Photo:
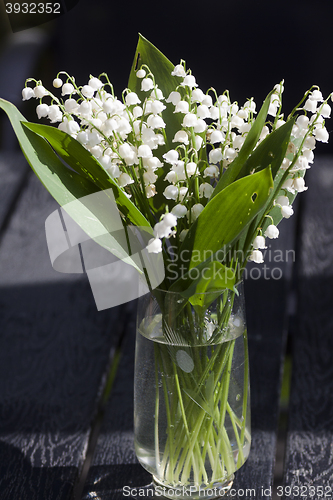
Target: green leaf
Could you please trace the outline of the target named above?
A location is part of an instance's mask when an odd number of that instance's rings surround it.
[[[129,78],[128,86],[132,91],[136,92],[142,102],[149,94],[141,90],[141,85],[142,79],[136,77],[136,72],[143,64],[148,66],[155,78],[156,83],[163,94],[165,98],[182,82],[182,78],[170,75],[174,68],[173,64],[152,44],[139,33],[139,38],[134,59]],[[163,118],[166,123],[166,133],[167,139],[165,147],[165,151],[173,149],[174,145],[170,142],[173,138],[175,133],[181,129],[182,117],[180,113],[173,113],[175,107],[170,103],[165,103],[166,107],[162,114]],[[164,149],[159,147],[159,150]]]
[[[258,145],[243,166],[239,174],[238,178],[240,178],[248,175],[252,172],[256,172],[264,169],[269,166],[271,167],[272,175],[273,179],[274,179],[279,170],[286,153],[290,140],[291,131],[295,120],[293,119],[288,121],[270,134]]]
[[[47,140],[58,155],[74,170],[83,177],[97,185],[99,189],[104,190],[112,188],[117,205],[122,214],[128,218],[134,225],[151,227],[149,223],[143,215],[125,194],[115,181],[109,175],[94,156],[76,140],[66,133],[54,127],[46,125],[24,122],[23,125]]]
[[[256,146],[258,142],[262,129],[265,124],[267,113],[269,108],[271,95],[273,91],[271,91],[266,98],[250,130],[247,135],[242,147],[238,155],[221,177],[212,195],[214,197],[227,186],[234,182],[238,178],[243,166]]]
[[[189,269],[193,268],[199,263],[207,260],[208,256],[211,257],[224,247],[236,240],[259,212],[265,205],[270,195],[271,188],[273,187],[273,181],[270,166],[266,169],[238,180],[227,187],[217,195],[211,199],[192,226],[187,235],[180,250],[180,255],[184,252],[188,252],[191,256],[191,260],[189,264]]]
[[[141,85],[142,79],[136,77],[136,71],[143,65],[147,65],[154,76],[159,89],[161,90],[166,99],[171,92],[176,90],[176,88],[183,80],[182,78],[170,75],[175,66],[151,43],[140,34],[134,59],[129,78],[128,86],[132,91],[136,92],[142,102],[150,94],[141,90]],[[180,113],[174,113],[174,106],[170,103],[164,102],[167,108],[162,112],[162,116],[166,124],[165,133],[166,131],[165,146],[160,146],[154,154],[163,162],[162,155],[169,150],[175,148],[175,144],[172,140],[176,132],[182,128],[183,115]],[[156,211],[162,210],[165,205],[165,199],[163,195],[163,191],[168,184],[164,179],[165,176],[161,168],[158,172],[158,178],[156,184],[157,195],[150,199],[150,203]],[[201,150],[200,154],[207,162],[207,155],[205,150]]]
[[[193,268],[171,285],[170,291],[177,292],[186,299],[194,306],[199,306],[205,309],[221,294],[221,290],[229,289],[235,291],[235,286],[236,278],[234,270],[225,266],[221,262],[212,260],[204,262]]]
[[[247,233],[242,236],[240,244],[240,248],[246,249],[250,244],[258,227],[261,223],[263,232],[270,223],[271,225],[271,219],[266,219],[262,224],[262,218],[268,212],[273,200],[277,197],[285,172],[280,169],[282,162],[285,157],[288,146],[293,125],[294,125],[294,119],[292,119],[266,137],[257,147],[244,165],[243,170],[240,175],[249,171],[259,171],[270,165],[272,171],[272,175],[274,179],[274,186],[263,208],[253,221],[249,228]],[[275,207],[269,213],[273,218],[276,226],[282,217],[280,208]]]
[[[88,235],[113,254],[129,263],[141,272],[135,263],[129,258],[126,244],[123,239],[122,231],[116,231],[116,237],[109,233],[114,230],[114,220],[108,209],[110,201],[107,192],[101,191],[99,187],[86,178],[69,169],[62,163],[46,140],[22,125],[26,120],[14,105],[0,98],[0,106],[8,116],[10,120],[23,152],[29,164],[39,179],[56,201],[60,204]],[[98,202],[92,205],[91,201],[95,197],[88,196],[98,192],[102,193]]]

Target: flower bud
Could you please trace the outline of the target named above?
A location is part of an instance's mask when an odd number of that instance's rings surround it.
[[[53,86],[56,88],[58,88],[62,87],[63,83],[61,79],[59,78],[55,78],[53,81]]]
[[[137,71],[136,74],[137,78],[144,78],[146,74],[146,71],[143,69],[141,69]]]

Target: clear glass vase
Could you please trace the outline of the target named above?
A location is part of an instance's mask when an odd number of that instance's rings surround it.
[[[219,496],[231,488],[235,471],[241,467],[247,458],[250,450],[250,404],[247,336],[242,284],[238,284],[236,292],[225,289],[206,297],[202,294],[189,300],[177,293],[155,290],[139,299],[136,344],[134,401],[135,448],[138,459],[144,468],[152,474],[155,487],[158,493],[171,498],[213,498]]]

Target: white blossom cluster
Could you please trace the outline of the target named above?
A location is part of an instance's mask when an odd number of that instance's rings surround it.
[[[289,174],[282,186],[282,192],[274,201],[274,206],[280,207],[282,218],[290,218],[294,212],[289,200],[287,193],[295,194],[306,191],[308,189],[305,185],[304,176],[307,169],[309,169],[314,160],[314,150],[316,146],[316,141],[327,143],[329,138],[328,132],[325,126],[325,118],[330,118],[331,112],[331,107],[323,97],[319,89],[307,92],[307,96],[302,108],[297,109],[305,113],[299,115],[291,132],[291,140],[288,147],[287,154],[282,164],[281,168],[285,170],[289,169]],[[274,224],[270,224],[262,236],[260,229],[252,244],[253,248],[249,260],[259,263],[264,263],[264,258],[262,250],[266,248],[265,237],[272,239],[279,237],[279,230]],[[275,126],[280,127],[285,121],[279,116]]]
[[[213,88],[205,93],[199,89],[195,78],[190,71],[185,71],[184,64],[178,64],[170,74],[175,77],[175,88],[166,98],[162,93],[149,69],[143,65],[135,74],[141,81],[141,91],[146,95],[142,101],[135,92],[125,89],[121,100],[114,95],[113,88],[106,74],[90,78],[88,84],[78,87],[74,78],[65,73],[59,73],[53,82],[54,87],[62,90],[60,99],[44,88],[40,81],[28,79],[22,93],[24,101],[33,97],[40,100],[36,110],[39,118],[48,118],[51,123],[59,123],[58,128],[74,137],[97,159],[106,171],[135,203],[149,220],[154,222],[154,236],[147,245],[150,252],[161,252],[164,240],[173,237],[179,242],[183,241],[191,225],[202,211],[209,200],[220,177],[228,166],[237,156],[253,123],[257,106],[251,97],[240,107],[237,102],[231,102],[228,90],[219,96]],[[330,116],[331,108],[317,87],[307,92],[301,111],[292,130],[291,141],[281,168],[290,171],[273,205],[280,207],[282,216],[288,219],[293,213],[287,193],[295,194],[306,190],[303,177],[313,160],[316,141],[328,142],[328,133],[325,127],[325,119]],[[274,87],[268,113],[273,119],[262,128],[259,143],[274,130],[285,123],[281,110],[281,97],[284,89],[283,82]],[[264,261],[261,249],[265,248],[265,237],[277,239],[279,232],[272,219],[263,236],[260,229],[253,242],[253,249],[249,259],[259,263]],[[163,113],[167,107],[178,117],[179,129],[168,138]],[[164,180],[159,185],[165,201],[165,213],[156,213],[149,199],[157,195],[157,180]],[[67,77],[64,83],[59,76],[63,74]],[[173,143],[174,147],[170,149],[165,145]],[[34,88],[28,85],[34,81]]]

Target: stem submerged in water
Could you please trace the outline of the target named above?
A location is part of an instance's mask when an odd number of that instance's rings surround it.
[[[227,297],[225,292],[219,301],[219,306],[214,314],[207,315],[201,310],[187,306],[178,311],[175,324],[167,324],[164,316],[160,323],[162,334],[149,336],[155,341],[143,340],[148,343],[141,351],[147,351],[153,342],[155,365],[154,426],[154,460],[151,445],[147,446],[147,452],[142,445],[142,462],[153,474],[157,482],[170,488],[193,487],[198,491],[203,488],[212,488],[224,484],[245,461],[248,455],[250,439],[248,426],[249,420],[248,368],[246,332],[244,322],[238,320],[243,316],[233,312],[234,305],[238,300],[232,292]],[[148,440],[149,430],[145,422],[141,435],[142,442]],[[196,337],[197,341],[190,343],[190,336]],[[143,388],[141,399],[145,400],[145,392]],[[151,323],[159,324],[152,316]]]

